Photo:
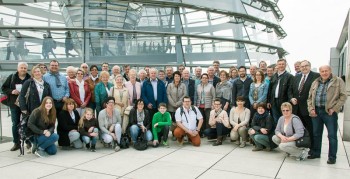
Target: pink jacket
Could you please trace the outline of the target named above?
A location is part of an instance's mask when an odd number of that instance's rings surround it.
[[[129,100],[130,104],[128,105],[131,105],[133,101],[132,102],[133,94],[133,86],[131,82],[129,81],[128,80],[125,84],[125,86],[128,90],[129,94]],[[141,86],[140,82],[135,82],[136,91],[137,95],[137,99],[140,99],[141,93]]]

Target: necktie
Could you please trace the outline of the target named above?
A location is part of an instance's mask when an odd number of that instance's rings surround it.
[[[299,95],[300,95],[303,89],[303,87],[305,83],[305,81],[306,75],[303,75],[303,77],[299,87],[299,88],[298,92],[299,90]]]
[[[133,101],[137,99],[136,88],[134,83],[133,86]]]

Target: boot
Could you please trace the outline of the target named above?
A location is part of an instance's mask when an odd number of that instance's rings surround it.
[[[15,144],[14,145],[10,150],[11,151],[15,151],[19,149],[20,149],[20,144],[17,143]]]
[[[87,144],[86,145],[86,149],[90,149],[90,143],[89,143]]]
[[[223,145],[222,144],[222,142],[223,136],[219,136],[218,135],[217,140],[214,144],[213,142],[213,146]]]
[[[90,150],[92,151],[90,152],[95,152],[96,150],[95,146],[96,148],[96,145],[94,144],[92,144]]]

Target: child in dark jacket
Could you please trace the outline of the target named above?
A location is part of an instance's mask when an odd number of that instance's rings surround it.
[[[81,118],[79,122],[79,131],[82,137],[83,142],[86,144],[86,148],[92,150],[90,151],[95,152],[96,148],[96,144],[98,137],[98,120],[94,117],[93,112],[94,111],[90,108],[86,108],[86,109]]]

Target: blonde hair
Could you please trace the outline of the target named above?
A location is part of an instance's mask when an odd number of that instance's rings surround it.
[[[100,74],[100,78],[102,78],[102,76],[107,76],[107,78],[110,78],[110,74],[106,71],[102,71]]]
[[[34,73],[36,69],[39,69],[41,73],[42,74],[43,74],[43,70],[41,69],[39,65],[36,65],[32,67],[31,71],[31,75],[34,79]]]
[[[84,121],[87,120],[86,117],[85,117],[88,112],[90,112],[93,116],[94,113],[92,109],[90,108],[86,108],[80,119],[78,124],[78,128],[80,129],[84,127]]]
[[[287,109],[292,110],[292,105],[288,102],[284,102],[283,104],[282,102],[281,109],[282,110],[284,108],[289,108]]]

